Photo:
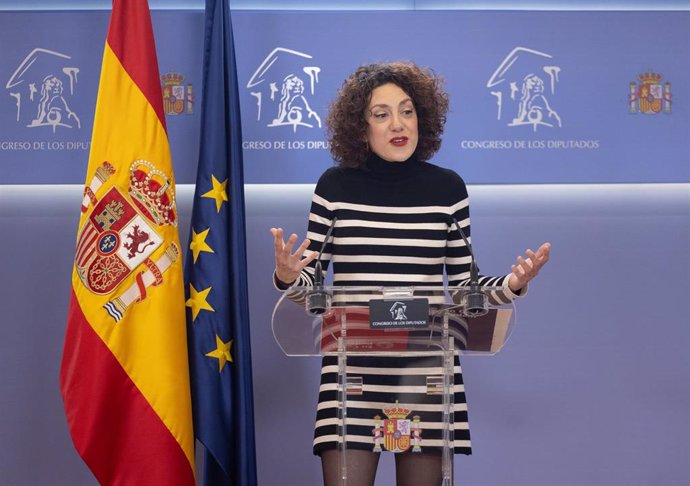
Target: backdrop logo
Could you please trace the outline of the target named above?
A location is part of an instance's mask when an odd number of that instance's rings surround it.
[[[277,47],[263,60],[253,74],[246,86],[252,96],[256,98],[257,114],[257,120],[266,122],[267,127],[292,126],[294,132],[300,127],[321,127],[321,120],[318,114],[310,108],[309,99],[314,96],[316,86],[319,80],[320,67],[313,65],[311,55],[293,50]]]
[[[506,111],[505,118],[514,117],[506,124],[512,127],[516,126],[531,125],[536,133],[538,127],[542,126],[551,127],[561,127],[561,118],[551,102],[555,96],[561,68],[553,64],[552,55],[524,47],[516,47],[506,56],[493,73],[486,85],[492,95],[496,97],[497,109],[497,119],[502,120]]]
[[[73,98],[78,79],[79,68],[74,66],[69,55],[41,48],[36,48],[21,62],[5,85],[11,97],[15,99],[16,109],[16,121],[30,128],[51,127],[54,133],[58,127],[71,128],[80,128],[80,120],[78,114],[69,107]]]
[[[638,75],[639,85],[635,82],[630,82],[629,105],[629,112],[633,113],[656,114],[662,112],[669,114],[671,113],[671,83],[667,81],[662,87],[662,75],[649,70],[645,73]]]
[[[391,318],[394,320],[407,320],[407,317],[405,313],[407,308],[406,304],[401,302],[396,301],[393,305],[389,310],[391,314]]]
[[[183,85],[184,77],[181,73],[170,72],[160,76],[163,99],[164,111],[166,115],[179,115],[183,113],[189,114],[193,114],[193,93],[191,84]]]

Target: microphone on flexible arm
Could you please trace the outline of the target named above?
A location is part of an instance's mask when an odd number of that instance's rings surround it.
[[[480,287],[479,283],[478,270],[474,255],[470,244],[466,236],[460,226],[457,220],[453,217],[452,219],[465,244],[469,251],[471,259],[470,270],[470,280],[469,289],[463,294],[463,305],[465,315],[469,317],[479,317],[488,313],[488,301],[487,297]]]
[[[314,315],[322,315],[330,306],[331,296],[323,289],[323,279],[324,281],[321,259],[326,246],[330,240],[332,232],[338,219],[334,216],[332,222],[325,236],[319,253],[316,260],[315,266],[313,290],[309,292],[306,298],[305,308],[308,313]]]

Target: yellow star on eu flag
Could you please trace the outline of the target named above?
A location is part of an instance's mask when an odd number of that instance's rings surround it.
[[[228,179],[225,179],[221,184],[212,174],[212,182],[213,188],[209,191],[202,195],[202,197],[210,198],[215,199],[216,203],[217,211],[219,214],[223,201],[227,202],[228,198],[226,190]]]
[[[197,233],[193,230],[192,240],[190,244],[190,249],[193,254],[193,260],[195,264],[197,260],[200,252],[207,252],[214,253],[214,250],[207,244],[205,240],[208,235],[210,228],[209,228],[199,233]]]
[[[218,359],[219,369],[219,374],[222,370],[227,361],[233,362],[232,356],[230,352],[233,342],[231,339],[228,343],[224,343],[222,339],[216,334],[216,349],[206,354],[205,356],[214,358]]]
[[[199,292],[194,287],[190,282],[190,298],[186,302],[186,306],[192,308],[193,322],[201,310],[207,310],[212,312],[216,312],[211,305],[206,301],[207,297],[210,292],[212,287],[210,287]]]

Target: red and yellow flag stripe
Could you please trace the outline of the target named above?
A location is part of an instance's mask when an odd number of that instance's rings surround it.
[[[76,448],[102,485],[194,485],[194,453],[186,337],[184,296],[181,258],[170,258],[169,267],[160,270],[153,264],[179,252],[179,239],[176,224],[158,224],[154,221],[151,226],[163,241],[141,266],[133,269],[109,294],[98,294],[85,284],[76,264],[72,276],[72,290],[60,381],[69,426]],[[92,192],[88,188],[80,224],[80,232],[89,222],[95,202],[115,187],[126,199],[131,185],[131,169],[133,161],[144,160],[169,178],[170,188],[166,191],[174,202],[174,180],[165,123],[155,49],[148,5],[145,0],[114,0],[112,14],[103,59],[86,182],[94,180],[97,169],[107,161],[113,173]],[[139,295],[116,322],[104,307],[128,288],[134,289]],[[154,284],[144,285],[142,276],[148,270],[157,277]]]

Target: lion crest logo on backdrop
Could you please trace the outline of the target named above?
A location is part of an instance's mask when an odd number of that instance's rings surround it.
[[[79,116],[70,106],[78,83],[78,76],[80,69],[74,65],[70,55],[42,48],[36,48],[24,58],[5,85],[11,97],[15,99],[16,111],[16,121],[30,128],[51,127],[54,134],[58,127],[67,128],[81,128],[81,122]]]
[[[310,100],[315,94],[321,68],[312,64],[312,56],[305,53],[281,47],[277,47],[261,62],[251,77],[246,86],[256,101],[257,121],[267,121],[266,126],[273,128],[283,126],[292,127],[294,133],[299,127],[307,128],[322,127],[320,115],[311,107]]]
[[[561,118],[553,103],[561,70],[560,66],[554,65],[553,56],[547,53],[523,47],[515,47],[502,61],[491,76],[485,87],[491,90],[490,94],[496,98],[498,120],[509,118],[512,114],[512,119],[506,124],[511,127],[524,126],[531,126],[535,132],[540,127],[561,127],[562,123]]]

